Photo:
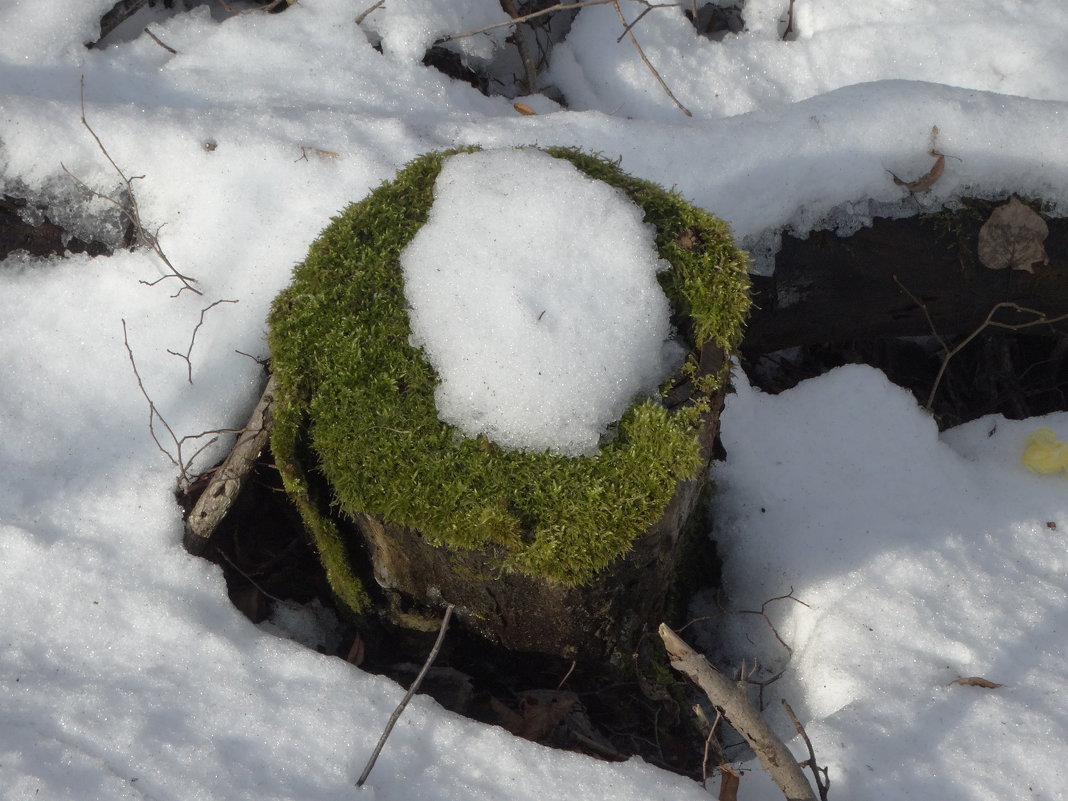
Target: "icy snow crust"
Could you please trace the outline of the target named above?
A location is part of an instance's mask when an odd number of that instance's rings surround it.
[[[60,162],[97,190],[114,191],[116,177],[79,121],[79,76],[86,76],[86,116],[138,187],[141,209],[178,267],[199,279],[204,298],[138,283],[159,277],[162,265],[145,250],[45,262],[13,256],[0,267],[0,690],[0,799],[344,800],[403,689],[253,626],[228,604],[221,571],[184,553],[172,496],[175,469],[157,450],[123,344],[124,319],[145,385],[178,435],[242,424],[261,387],[261,368],[235,349],[262,357],[266,310],[328,218],[422,152],[453,146],[571,145],[621,158],[628,173],[669,186],[730,222],[738,236],[754,242],[788,225],[803,233],[835,214],[844,225],[889,205],[910,214],[970,194],[1043,196],[1063,210],[1068,182],[1068,20],[1062,0],[816,1],[795,3],[797,41],[779,42],[783,0],[747,0],[747,32],[715,43],[695,38],[680,23],[682,9],[654,9],[634,28],[648,56],[695,116],[682,117],[635,56],[606,8],[581,10],[572,47],[554,50],[550,77],[569,94],[572,111],[533,98],[535,118],[423,67],[398,31],[393,55],[380,55],[352,25],[357,10],[349,0],[304,0],[279,15],[244,14],[218,24],[204,6],[151,23],[173,55],[145,36],[101,50],[84,49],[112,1],[7,0],[0,10],[0,175],[5,183],[53,187],[64,177]],[[832,775],[831,800],[1068,798],[1068,681],[1066,677],[1068,484],[1059,476],[1032,476],[1018,462],[1025,435],[1042,424],[1068,439],[1068,416],[1016,422],[988,418],[939,436],[915,401],[869,370],[852,367],[770,399],[739,385],[722,423],[729,460],[715,476],[721,491],[716,524],[734,608],[751,608],[790,589],[810,607],[779,601],[769,611],[796,656],[788,661],[760,619],[748,614],[722,667],[756,656],[789,669],[775,691],[788,695]],[[614,765],[545,749],[449,714],[417,697],[393,733],[363,795],[379,800],[708,799],[700,786],[636,761]],[[927,171],[930,126],[939,125],[946,173],[925,196],[907,197],[886,173],[915,178]],[[221,297],[241,300],[208,311],[193,353],[193,385],[180,359],[204,306]],[[752,764],[742,779],[741,801],[780,798]],[[427,11],[419,41],[464,28]],[[996,691],[947,684],[970,674],[1006,684]],[[791,738],[790,722],[773,710],[772,725]],[[205,468],[221,455],[222,441],[197,462]],[[622,0],[629,21],[643,8]]]
[[[642,213],[622,192],[584,175],[570,163],[532,149],[458,154],[443,162],[429,219],[401,255],[414,346],[422,348],[441,379],[434,395],[440,418],[472,438],[481,434],[506,448],[576,455],[595,453],[599,439],[639,394],[652,395],[679,361],[664,358],[670,334],[669,303],[654,276],[668,266],[658,256],[653,228],[642,221]]]

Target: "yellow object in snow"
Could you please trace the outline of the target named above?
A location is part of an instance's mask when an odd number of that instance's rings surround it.
[[[1037,473],[1054,473],[1062,471],[1068,473],[1068,443],[1057,440],[1056,435],[1051,429],[1044,427],[1036,430],[1027,439],[1027,446],[1022,456],[1022,463],[1031,470]]]

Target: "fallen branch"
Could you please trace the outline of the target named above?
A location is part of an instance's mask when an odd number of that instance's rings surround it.
[[[700,655],[695,652],[665,624],[660,624],[659,632],[673,668],[685,674],[700,687],[733,727],[752,747],[762,765],[779,787],[788,801],[816,801],[816,797],[795,758],[779,737],[775,734],[757,711],[751,706],[745,693],[738,685],[716,670]]]
[[[421,683],[438,654],[442,644],[454,609],[454,605],[450,604],[446,608],[436,641],[424,665],[409,689],[391,716],[373,752],[356,784],[358,788],[365,783],[392,730],[406,706],[417,691]]]
[[[193,554],[203,554],[212,535],[242,490],[269,437],[273,421],[272,406],[276,390],[276,383],[273,375],[269,380],[246,425],[223,464],[216,470],[185,522],[184,546]]]
[[[204,316],[206,312],[218,305],[225,303],[238,303],[238,300],[232,300],[222,299],[214,302],[201,310],[199,320],[194,328],[188,348],[185,354],[179,353],[169,349],[166,350],[170,354],[183,359],[187,364],[187,374],[188,382],[192,385],[191,371],[192,373],[191,353],[195,343],[195,338],[200,328],[204,322]]]
[[[146,231],[143,225],[132,182],[144,176],[127,176],[114,160],[100,138],[88,122],[85,115],[84,90],[84,74],[80,80],[81,122],[89,132],[100,150],[120,178],[124,186],[128,203],[124,203],[109,196],[94,190],[76,176],[61,162],[61,168],[78,185],[92,195],[114,205],[129,222],[138,241],[152,250],[171,271],[152,282],[142,280],[141,283],[151,286],[170,278],[178,278],[183,285],[174,296],[187,289],[198,295],[204,294],[192,285],[197,280],[179,272],[172,264],[160,245],[158,236],[161,225],[153,234]]]

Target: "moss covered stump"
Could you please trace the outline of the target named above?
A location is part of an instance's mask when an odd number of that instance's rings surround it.
[[[509,649],[595,662],[630,651],[642,630],[660,621],[680,556],[695,527],[728,378],[728,356],[738,345],[748,305],[747,261],[722,222],[657,185],[630,177],[612,163],[571,149],[542,151],[621,191],[655,230],[656,250],[669,267],[656,277],[672,308],[672,323],[689,356],[656,396],[635,399],[594,453],[579,456],[505,449],[484,436],[467,437],[439,419],[434,397],[439,378],[423,352],[412,345],[400,256],[428,219],[442,162],[458,151],[424,155],[340,215],[323,231],[271,309],[268,334],[277,389],[272,449],[286,487],[317,546],[331,585],[339,600],[358,615],[381,611],[408,628],[430,625],[437,609],[451,602],[464,626]]]

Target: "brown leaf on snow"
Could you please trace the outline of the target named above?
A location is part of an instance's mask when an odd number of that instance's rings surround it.
[[[536,115],[536,111],[528,105],[518,102],[513,103],[514,108],[520,115],[529,116]]]
[[[1044,242],[1048,235],[1048,226],[1041,216],[1013,195],[1007,203],[995,209],[979,231],[978,240],[978,254],[980,262],[988,268],[998,270],[1009,267],[1033,273],[1033,265],[1037,262],[1048,265],[1049,259],[1044,247]]]
[[[890,173],[895,184],[904,187],[911,193],[915,193],[925,191],[931,187],[940,177],[943,174],[945,165],[945,156],[935,150],[930,150],[930,156],[936,157],[936,161],[930,170],[922,176],[914,181],[908,182],[904,181],[894,174]]]
[[[996,683],[980,677],[965,677],[959,678],[950,683],[965,686],[972,686],[990,689],[996,689],[1005,685]]]

